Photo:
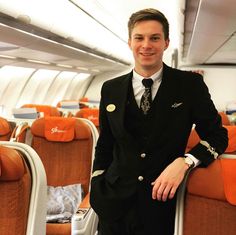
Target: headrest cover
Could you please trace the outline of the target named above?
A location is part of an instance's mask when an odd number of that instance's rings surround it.
[[[21,156],[16,150],[2,146],[0,146],[0,181],[13,181],[21,179],[23,177],[25,170],[24,164],[23,160]]]
[[[67,126],[72,126],[72,123],[75,122],[73,125],[75,126],[74,129],[74,139],[81,140],[83,140],[91,138],[91,132],[89,126],[81,120],[75,118],[69,117],[49,117],[45,118],[41,118],[37,119],[32,123],[31,128],[32,135],[44,138],[48,138],[44,135],[46,134],[45,129],[46,123],[49,118],[51,123],[51,128],[55,128],[55,126],[57,126],[57,130],[61,131],[63,127],[59,127],[58,123],[64,123],[61,125],[66,125],[66,129],[67,128],[71,129]],[[52,138],[49,137],[51,141],[63,141],[61,140],[55,140],[52,137],[52,134],[49,134]],[[66,140],[63,140],[65,141],[70,141],[71,138],[65,138]],[[50,127],[49,127],[48,131],[51,132]],[[56,128],[52,130],[55,132]],[[57,134],[61,133],[62,134],[64,132],[60,132]]]
[[[236,205],[236,170],[235,172],[236,166],[236,159],[220,159],[221,164],[222,168],[222,172],[224,184],[224,188],[225,194],[227,201],[233,205]]]
[[[1,117],[0,118],[0,136],[2,136],[6,135],[11,131],[10,126],[7,120]]]
[[[224,151],[227,153],[231,153],[236,151],[236,126],[224,126],[228,131],[228,137],[229,141],[228,142],[228,146],[226,150]]]
[[[52,117],[45,117],[45,138],[50,141],[68,142],[73,140],[74,139],[75,129],[75,120],[74,118],[70,118]]]

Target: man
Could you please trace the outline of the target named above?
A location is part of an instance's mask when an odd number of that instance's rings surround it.
[[[207,166],[224,151],[228,144],[227,132],[222,126],[220,117],[211,99],[206,86],[203,81],[202,76],[196,73],[182,71],[170,68],[162,62],[163,53],[169,44],[169,23],[162,13],[154,9],[145,9],[135,13],[130,17],[128,25],[129,29],[129,46],[133,53],[135,61],[135,66],[132,72],[104,83],[101,93],[100,114],[100,135],[97,143],[92,178],[90,203],[99,217],[99,235],[174,235],[174,224],[176,200],[176,192],[186,173],[190,168],[199,164],[203,167]],[[201,139],[199,143],[185,155],[185,148],[193,124],[196,124],[196,129]],[[149,85],[143,84],[142,80],[149,80],[152,79]]]

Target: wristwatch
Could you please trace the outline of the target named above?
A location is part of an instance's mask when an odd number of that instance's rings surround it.
[[[190,157],[186,156],[185,158],[184,156],[184,161],[188,166],[190,169],[194,167],[195,163],[194,165],[194,162]]]

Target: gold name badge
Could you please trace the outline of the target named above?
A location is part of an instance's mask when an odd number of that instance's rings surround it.
[[[117,107],[113,104],[109,104],[108,106],[107,104],[106,110],[109,112],[113,112],[116,108]]]

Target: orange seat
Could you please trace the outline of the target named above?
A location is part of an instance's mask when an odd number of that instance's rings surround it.
[[[36,151],[40,157],[44,165],[47,177],[48,185],[56,187],[59,186],[66,186],[74,184],[81,184],[85,195],[87,195],[89,191],[90,180],[92,160],[93,139],[90,129],[83,121],[74,118],[54,117],[44,117],[46,118],[41,118],[34,121],[31,127],[31,131],[33,136],[32,141],[32,146]],[[47,223],[47,235],[54,235],[58,234],[69,235],[71,234],[71,223],[67,223],[63,224],[59,223]]]
[[[190,173],[187,184],[187,189],[184,206],[183,231],[183,235],[198,235],[202,234],[213,235],[217,234],[220,235],[234,235],[236,232],[236,222],[235,224],[236,212],[236,155],[234,159],[219,159],[214,161],[211,165],[206,168],[196,168]]]
[[[98,129],[99,127],[99,109],[95,108],[84,108],[80,110],[75,114],[76,117],[83,118],[87,119],[94,123],[94,124]]]
[[[30,201],[31,187],[31,175],[28,167],[24,160],[19,152],[13,149],[2,146],[0,146],[0,199],[0,235],[7,235],[9,234],[14,235],[22,235],[26,234],[28,217]]]
[[[4,118],[0,117],[0,140],[2,141],[6,141],[10,140],[12,129],[8,121]]]
[[[223,112],[219,112],[220,117],[221,116],[223,126],[224,125],[231,125],[230,121],[227,115],[225,115],[227,114]]]
[[[45,117],[50,116],[61,116],[61,114],[57,108],[49,105],[45,105],[33,104],[25,104],[21,107],[24,108],[36,108],[37,112],[41,112],[45,114],[44,115]]]

